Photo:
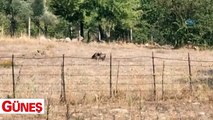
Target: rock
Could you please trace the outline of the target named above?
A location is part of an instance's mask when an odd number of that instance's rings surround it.
[[[118,109],[113,109],[109,112],[116,113],[114,112],[119,113],[124,113],[124,114],[128,113],[128,110],[126,109],[122,109],[116,108]]]
[[[199,112],[199,115],[205,115],[205,112]]]
[[[71,40],[69,37],[65,38],[64,42],[65,41],[66,42],[70,42]]]
[[[148,47],[149,45],[149,43],[147,43],[146,42],[145,47]]]
[[[79,42],[79,40],[75,38],[70,41],[74,42]]]
[[[200,103],[198,102],[196,102],[191,104],[195,105],[200,105]]]
[[[105,41],[104,40],[100,40],[97,42],[101,43],[105,43]]]
[[[41,41],[49,41],[49,39],[48,39],[44,36],[40,36],[39,39]]]
[[[200,49],[198,46],[193,46],[193,49],[197,51],[201,50]]]
[[[78,39],[79,41],[83,41],[84,39],[81,35]]]

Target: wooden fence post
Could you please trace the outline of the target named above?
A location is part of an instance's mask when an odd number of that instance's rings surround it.
[[[115,115],[112,115],[113,119],[111,120],[116,120],[116,119]]]
[[[65,57],[63,53],[63,59],[61,67],[61,93],[60,98],[61,102],[66,102],[66,94],[65,91],[66,93],[65,88],[65,83],[64,70],[64,61]]]
[[[155,67],[155,61],[154,52],[152,52],[152,60],[153,74],[153,80],[154,84],[153,82],[154,88],[154,100],[156,100],[156,80]]]
[[[15,79],[14,66],[14,55],[12,53],[12,76],[13,90],[13,98],[15,98]]]
[[[191,64],[190,53],[188,53],[188,60],[189,74],[190,86],[190,90],[192,93],[192,77]]]
[[[112,96],[112,54],[110,52],[110,82],[109,80],[110,87],[109,85],[110,89],[110,99]]]
[[[118,61],[117,76],[116,83],[116,88],[115,93],[117,96],[118,89],[118,85],[119,73],[120,65],[120,61]]]
[[[66,104],[66,120],[69,120],[70,119],[69,110],[70,112],[69,108],[69,104]]]
[[[165,65],[165,61],[163,61],[163,65],[162,74],[162,100],[164,100],[164,77]]]
[[[48,97],[47,102],[47,106],[46,119],[47,120],[49,119],[49,115],[50,103],[50,99]]]

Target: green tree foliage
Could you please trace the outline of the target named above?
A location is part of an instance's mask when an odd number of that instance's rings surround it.
[[[15,32],[17,29],[19,21],[23,20],[27,17],[25,16],[29,16],[31,11],[29,4],[26,1],[22,0],[2,0],[0,3],[0,8],[2,12],[7,18],[10,22],[10,35],[13,36],[15,35]]]
[[[75,24],[80,24],[81,30],[81,36],[85,36],[83,34],[83,14],[81,9],[80,8],[81,1],[79,0],[62,0],[60,1],[56,0],[52,0],[50,4],[51,7],[54,14],[66,20],[70,23],[68,27],[69,30],[71,26]],[[71,38],[71,33],[70,36]]]
[[[52,8],[55,14],[63,18],[73,24],[79,23],[80,25],[81,31],[81,35],[84,36],[83,28],[81,27],[87,28],[88,33],[88,38],[90,37],[89,32],[100,32],[102,40],[103,39],[109,37],[110,37],[110,32],[113,31],[116,26],[121,26],[123,31],[128,30],[134,26],[137,22],[136,18],[137,18],[138,13],[134,8],[136,9],[137,2],[133,1],[125,0],[101,0],[97,1],[83,0],[62,0],[60,1],[56,0],[52,0],[51,5],[50,5]]]
[[[41,33],[47,36],[60,38],[69,36],[70,38],[74,37],[78,37],[79,29],[81,36],[88,40],[102,38],[100,39],[109,41],[116,40],[120,40],[129,41],[131,35],[129,31],[133,31],[133,43],[145,43],[150,41],[159,43],[160,44],[169,44],[174,46],[177,48],[186,44],[203,45],[213,45],[213,0],[137,0],[61,0],[0,0],[0,24],[6,28],[10,35],[14,35],[16,31],[18,34],[22,31],[27,31],[27,21],[30,16],[33,22],[32,27],[32,34],[36,36]]]
[[[204,44],[212,45],[213,44],[209,41],[212,41],[212,34],[211,32],[213,28],[211,19],[212,14],[210,13],[213,9],[212,7],[213,3],[211,0],[180,0],[176,1],[172,0],[159,0],[155,1],[149,0],[141,0],[141,4],[143,12],[145,13],[141,16],[143,20],[147,21],[147,22],[150,26],[149,31],[150,29],[150,33],[146,35],[149,36],[154,36],[154,40],[163,44],[170,44],[175,46],[176,47],[180,47],[186,44],[195,44],[199,45]],[[190,25],[188,24],[187,24],[187,21],[191,21],[194,23]],[[210,37],[206,39],[205,36],[206,36]]]
[[[58,21],[56,16],[50,12],[46,10],[45,11],[43,15],[42,14],[40,21],[43,21],[44,25],[44,33],[46,37],[48,34],[48,30],[49,26],[51,26],[55,24],[57,24]]]
[[[31,6],[33,11],[32,20],[34,22],[38,29],[37,30],[37,31],[40,35],[40,29],[44,34],[44,30],[41,26],[41,22],[40,22],[43,15],[45,11],[45,1],[43,0],[33,0],[33,3],[32,1]]]

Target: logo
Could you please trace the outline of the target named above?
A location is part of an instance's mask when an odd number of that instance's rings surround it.
[[[44,99],[0,99],[0,114],[44,114]]]

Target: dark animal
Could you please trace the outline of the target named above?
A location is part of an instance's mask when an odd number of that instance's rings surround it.
[[[95,52],[91,58],[94,59],[99,60],[103,60],[101,61],[105,60],[106,56],[106,54],[100,52],[96,52],[96,54]]]

